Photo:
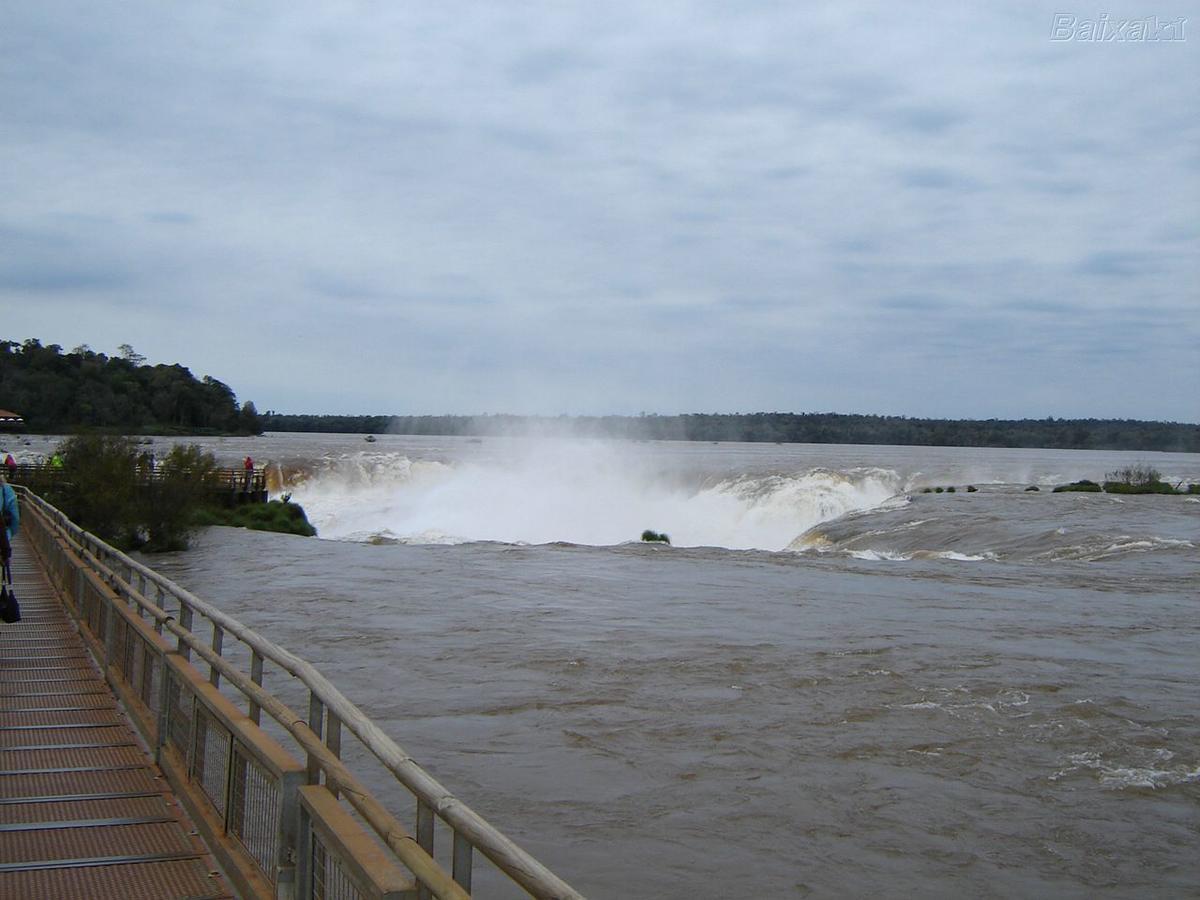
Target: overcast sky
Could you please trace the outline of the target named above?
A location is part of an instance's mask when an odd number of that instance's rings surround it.
[[[351,413],[610,413],[771,410],[864,412],[959,417],[1109,416],[1200,420],[1200,3],[962,3],[610,2],[70,2],[13,2],[0,16],[0,336],[112,352],[128,341],[151,362],[181,363],[222,380],[261,411]],[[1111,41],[1085,40],[1084,23],[1108,13],[1111,30],[1124,18],[1154,18],[1142,41],[1128,24]],[[1068,40],[1054,40],[1055,13],[1069,16]]]

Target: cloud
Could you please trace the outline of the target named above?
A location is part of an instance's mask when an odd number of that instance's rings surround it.
[[[174,225],[187,225],[194,224],[197,220],[195,216],[187,213],[172,211],[163,211],[146,214],[146,220],[159,224]]]
[[[921,189],[955,191],[972,191],[978,188],[979,184],[974,178],[943,167],[918,166],[902,169],[898,174],[899,181],[906,187]]]
[[[1183,339],[1200,331],[1194,297],[1200,234],[1192,224],[1200,186],[1190,88],[1200,63],[1166,45],[1099,49],[1049,42],[1046,17],[1019,6],[913,14],[911,10],[753,3],[365,6],[300,2],[283,6],[164,6],[140,0],[101,13],[87,3],[17,5],[0,37],[1,290],[9,329],[65,345],[130,341],[153,358],[213,373],[260,407],[306,411],[614,411],[818,407],[954,415],[1017,413],[1148,414],[1098,395],[1095,359],[1143,309],[1174,328],[1145,328],[1114,370],[1150,396],[1189,360]],[[931,389],[930,371],[946,369],[956,388]],[[1086,337],[1042,332],[1087,321]],[[1061,408],[1041,408],[1050,379]],[[302,357],[308,378],[283,378]]]
[[[1106,278],[1132,278],[1150,271],[1153,267],[1153,262],[1146,254],[1118,251],[1107,251],[1090,254],[1078,264],[1077,271],[1081,274]]]

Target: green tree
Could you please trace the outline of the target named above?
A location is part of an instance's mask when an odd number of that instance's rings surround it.
[[[59,448],[64,464],[64,482],[51,500],[59,504],[68,517],[103,540],[125,548],[139,544],[139,530],[137,520],[137,448],[128,438],[98,434],[81,434],[68,439]]]
[[[186,549],[197,510],[206,502],[208,493],[214,487],[218,471],[214,456],[195,445],[179,445],[174,447],[162,461],[154,477],[141,487],[138,501],[139,523],[145,530],[145,549],[152,551],[180,550]]]

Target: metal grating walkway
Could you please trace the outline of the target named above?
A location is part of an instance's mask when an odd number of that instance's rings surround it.
[[[35,557],[19,535],[14,543],[13,576],[23,613],[20,624],[0,624],[0,897],[33,900],[162,900],[166,898],[229,898],[233,895],[116,702]]]

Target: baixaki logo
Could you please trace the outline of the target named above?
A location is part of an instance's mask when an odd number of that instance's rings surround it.
[[[1186,17],[1165,19],[1154,16],[1126,19],[1113,17],[1106,13],[1094,18],[1082,18],[1068,14],[1056,14],[1052,21],[1051,40],[1106,43],[1147,42],[1181,42],[1185,40]]]

